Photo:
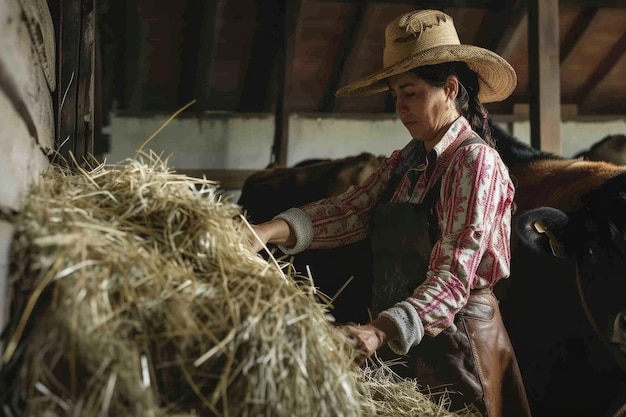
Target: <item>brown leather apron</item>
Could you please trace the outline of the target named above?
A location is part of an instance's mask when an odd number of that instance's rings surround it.
[[[454,324],[435,337],[425,336],[419,345],[411,348],[407,356],[402,358],[405,364],[390,365],[400,377],[415,378],[424,389],[436,395],[444,393],[450,400],[451,410],[463,409],[467,404],[474,405],[485,417],[518,416],[527,417],[531,415],[515,354],[501,317],[498,302],[490,289],[471,290],[467,305],[454,317]],[[434,207],[439,194],[439,186],[429,192],[422,204],[400,203],[381,203],[373,210],[370,236],[374,262],[374,272],[372,310],[375,317],[382,311],[409,297],[425,278],[432,245],[439,235]],[[377,355],[386,362],[399,357],[386,346],[377,351]]]

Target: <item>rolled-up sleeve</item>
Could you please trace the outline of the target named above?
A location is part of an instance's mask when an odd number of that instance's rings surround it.
[[[388,182],[392,172],[399,163],[400,159],[399,151],[395,151],[392,156],[384,160],[375,172],[360,186],[352,186],[342,194],[313,202],[297,208],[287,210],[274,217],[285,220],[291,227],[296,237],[296,245],[291,248],[279,246],[280,250],[287,254],[294,254],[306,249],[329,249],[353,243],[365,238],[369,232],[369,222],[371,209],[379,200]]]

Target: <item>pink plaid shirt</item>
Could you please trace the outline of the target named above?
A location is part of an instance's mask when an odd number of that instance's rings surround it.
[[[441,176],[441,194],[436,206],[441,234],[432,251],[426,279],[406,301],[415,309],[421,320],[426,334],[434,336],[452,324],[454,316],[467,302],[470,290],[491,287],[499,280],[509,276],[511,219],[514,194],[514,188],[507,169],[496,150],[483,144],[471,144],[456,150],[465,139],[476,135],[465,118],[460,117],[451,126],[442,139],[425,158],[423,143],[413,139],[405,148],[393,152],[363,186],[352,188],[341,195],[306,205],[300,208],[312,219],[313,239],[309,248],[330,248],[355,242],[366,237],[369,231],[370,211],[378,202],[394,170],[408,160],[415,160],[417,154],[422,162],[412,168],[423,171],[411,193],[409,179],[405,174],[392,197],[393,202],[420,203]]]

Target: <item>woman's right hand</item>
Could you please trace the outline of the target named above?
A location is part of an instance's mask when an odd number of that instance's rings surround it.
[[[398,331],[396,325],[390,320],[384,317],[380,317],[364,325],[347,324],[340,327],[354,345],[358,355],[355,360],[358,365],[362,364],[380,348],[389,342],[388,341],[398,337]]]
[[[246,229],[246,233],[254,251],[258,252],[262,249],[269,243],[281,244],[288,247],[296,245],[295,237],[288,223],[281,219],[276,219],[256,225],[250,225],[251,227]]]
[[[253,252],[258,252],[264,248],[267,244],[269,238],[264,235],[264,228],[260,225],[248,225],[251,227],[246,228],[246,234],[252,246]]]

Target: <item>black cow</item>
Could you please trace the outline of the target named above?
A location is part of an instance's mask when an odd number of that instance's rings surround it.
[[[504,319],[516,350],[535,417],[561,415],[610,416],[626,403],[626,355],[615,341],[613,328],[626,304],[626,168],[607,163],[568,159],[536,150],[520,142],[495,125],[494,134],[500,152],[515,182],[517,211],[514,220],[511,277],[497,288]]]

